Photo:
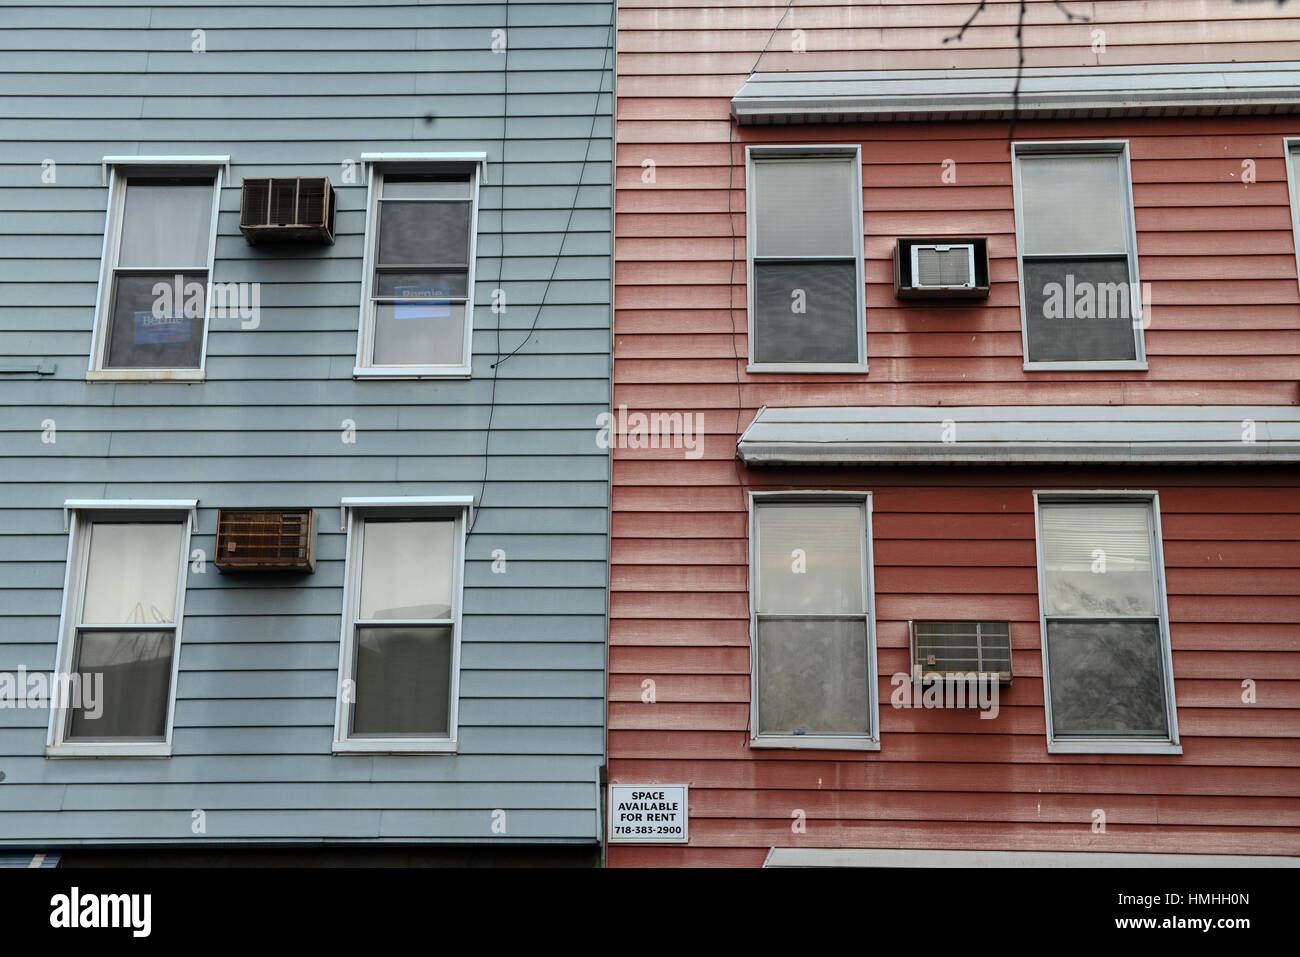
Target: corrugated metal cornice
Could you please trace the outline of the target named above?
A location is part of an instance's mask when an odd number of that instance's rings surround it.
[[[1028,118],[1274,114],[1300,113],[1300,64],[1292,62],[1184,64],[1025,68],[1021,84],[1019,114]],[[753,73],[732,100],[732,116],[739,124],[869,122],[1003,119],[1011,116],[1016,69],[779,73]]]
[[[763,408],[738,441],[737,453],[748,466],[818,465],[859,467],[874,465],[953,464],[1300,464],[1300,406],[1106,406],[852,407]]]

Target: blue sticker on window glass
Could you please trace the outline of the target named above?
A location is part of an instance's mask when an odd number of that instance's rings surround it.
[[[191,334],[190,318],[181,311],[166,311],[156,313],[152,311],[135,311],[134,316],[134,345],[150,345],[190,341]]]
[[[394,319],[405,319],[451,318],[450,302],[444,301],[436,301],[436,297],[450,295],[450,286],[446,283],[421,285],[396,286],[394,290],[395,295],[401,297],[413,297],[424,301],[398,301],[394,303]]]

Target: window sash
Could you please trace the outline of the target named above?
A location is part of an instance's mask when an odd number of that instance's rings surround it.
[[[753,372],[866,372],[865,290],[864,285],[861,149],[836,146],[789,146],[776,147],[751,146],[746,148],[746,246],[748,337],[748,369]],[[817,263],[854,263],[852,312],[856,353],[846,358],[759,358],[758,331],[759,301],[755,268],[765,263],[779,263],[783,261]],[[843,251],[807,254],[795,249],[759,249],[760,214],[759,169],[766,162],[778,163],[843,164],[849,168],[849,216],[851,233],[849,247]]]
[[[843,742],[843,746],[877,748],[879,735],[874,624],[874,600],[872,580],[872,554],[870,542],[870,502],[866,495],[792,495],[752,497],[750,522],[751,552],[751,584],[749,598],[751,613],[751,740],[755,746],[804,747],[834,747],[836,742]],[[866,731],[818,731],[801,734],[764,732],[761,675],[760,629],[763,624],[776,622],[843,623],[861,624],[865,646],[862,650],[866,669],[864,695],[867,711],[864,716]],[[862,591],[862,611],[817,613],[809,612],[760,612],[764,562],[760,512],[764,509],[784,508],[852,507],[858,510],[856,537],[860,547],[859,575]]]
[[[467,184],[467,195],[462,197],[421,197],[383,196],[386,175],[399,176],[403,179],[421,175],[423,171],[405,169],[406,163],[386,166],[377,162],[372,168],[364,254],[362,311],[358,334],[357,371],[400,377],[415,374],[469,375],[472,363],[475,266],[478,225],[478,166],[458,165],[454,175],[441,170],[428,173],[434,177],[453,175]],[[380,261],[379,237],[385,203],[420,205],[443,204],[467,206],[469,219],[466,241],[467,263],[401,263]],[[381,307],[398,303],[427,303],[444,303],[463,309],[460,354],[456,362],[429,361],[394,363],[375,361]],[[381,296],[376,294],[380,274],[419,271],[462,273],[465,277],[465,294],[442,296]]]
[[[1113,749],[1141,752],[1148,747],[1179,750],[1174,680],[1171,668],[1171,650],[1158,502],[1154,493],[1126,494],[1122,492],[1111,493],[1035,493],[1035,526],[1040,628],[1043,665],[1044,700],[1049,750],[1060,743],[1074,753],[1119,753]],[[1049,626],[1053,623],[1103,623],[1111,621],[1125,623],[1154,623],[1158,642],[1155,665],[1159,672],[1160,709],[1165,719],[1166,733],[1160,734],[1123,730],[1107,731],[1058,729],[1052,705],[1052,664],[1049,643]],[[1149,614],[1067,615],[1047,612],[1046,543],[1043,516],[1054,506],[1097,508],[1145,506],[1147,516],[1146,532],[1150,546],[1150,572],[1155,602],[1154,612]]]
[[[167,741],[168,712],[173,698],[174,679],[172,664],[178,659],[177,630],[176,625],[162,625],[154,627],[142,627],[138,624],[126,627],[78,626],[74,632],[74,643],[71,655],[69,671],[79,675],[96,673],[81,663],[84,652],[84,634],[89,633],[113,633],[131,635],[165,634],[171,638],[170,653],[167,658],[167,683],[163,691],[163,729],[160,735],[95,735],[74,734],[73,725],[78,709],[74,707],[63,707],[62,740],[75,744],[152,743],[162,743]],[[100,702],[105,712],[98,721],[108,716],[106,700]],[[128,704],[138,704],[134,701]]]
[[[210,318],[211,292],[222,185],[222,169],[204,164],[195,167],[174,159],[141,166],[136,170],[113,166],[110,182],[103,255],[101,264],[89,369],[89,373],[124,378],[150,378],[158,371],[189,373],[191,378],[203,376],[206,363],[206,349]],[[171,279],[176,273],[202,274],[204,287],[202,315],[191,319],[200,323],[197,365],[171,366],[149,365],[109,365],[109,346],[114,318],[118,277],[146,275],[165,272]],[[121,264],[128,191],[131,180],[175,180],[161,185],[210,185],[212,196],[206,238],[206,261],[192,266],[129,266]]]
[[[91,503],[87,511],[74,509],[71,514],[68,555],[56,666],[63,673],[71,673],[80,661],[83,633],[125,632],[130,633],[167,633],[172,637],[171,662],[168,679],[164,736],[144,738],[124,737],[102,738],[69,737],[73,708],[51,706],[46,753],[53,757],[88,755],[110,757],[143,755],[165,757],[170,756],[184,618],[184,601],[189,563],[193,503],[186,503],[182,508],[161,504],[147,509],[131,510],[131,502],[122,502],[123,510],[117,511],[114,503]],[[85,623],[83,609],[89,572],[92,534],[96,524],[175,524],[181,527],[175,583],[174,619],[165,623]]]
[[[1146,363],[1137,251],[1131,165],[1126,141],[1069,141],[1071,142],[1013,143],[1013,185],[1022,341],[1023,364],[1026,369],[1146,369]],[[1053,259],[1084,260],[1126,260],[1129,291],[1138,290],[1140,294],[1129,298],[1129,321],[1133,356],[1097,356],[1089,358],[1035,358],[1030,339],[1030,301],[1026,281],[1026,263]],[[1123,246],[1108,252],[1030,249],[1029,236],[1032,197],[1028,196],[1023,181],[1026,164],[1037,162],[1080,157],[1112,158],[1117,167],[1119,195],[1115,198],[1121,219],[1119,226]]]
[[[366,753],[409,752],[415,753],[454,752],[457,747],[458,728],[461,612],[463,594],[465,509],[461,507],[405,505],[398,499],[388,504],[349,508],[347,556],[345,573],[343,626],[339,668],[340,686],[337,701],[333,751]],[[361,629],[405,629],[448,629],[449,648],[446,733],[436,734],[421,732],[355,732]],[[361,618],[361,590],[365,564],[366,526],[371,521],[383,522],[403,518],[450,523],[450,614],[446,617],[412,618]],[[352,700],[345,700],[343,681],[352,681]]]

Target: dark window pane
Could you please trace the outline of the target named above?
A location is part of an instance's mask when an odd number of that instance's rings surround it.
[[[759,724],[761,733],[790,734],[802,729],[805,734],[869,734],[870,720],[866,627],[865,621],[819,621],[759,620]]]
[[[115,275],[104,368],[123,368],[195,369],[200,367],[203,333],[207,275],[203,273],[185,273],[177,290],[176,274]]]
[[[173,653],[174,636],[173,632],[78,632],[78,651],[73,667],[83,687],[80,700],[70,701],[70,722],[66,737],[87,740],[116,739],[125,738],[163,740],[165,736]],[[97,700],[87,700],[85,687],[88,682],[91,693],[100,691],[102,679],[102,692]]]
[[[470,202],[412,202],[387,200],[380,203],[380,222],[378,240],[378,264],[383,265],[432,265],[445,264],[468,265]]]
[[[467,272],[389,272],[381,271],[376,274],[373,296],[383,298],[395,298],[430,299],[447,297],[465,298],[467,290]]]
[[[1024,260],[1029,360],[1034,361],[1120,360],[1136,358],[1127,257],[1092,260]]]
[[[831,262],[755,262],[754,267],[755,291],[755,360],[760,363],[791,362],[822,362],[855,363],[858,359],[857,268],[853,261]]]
[[[463,303],[440,302],[435,300],[384,302],[375,304],[374,343],[372,365],[460,365],[464,360],[465,307]]]
[[[411,626],[407,627],[358,627],[356,653],[356,699],[353,708],[352,734],[358,736],[446,736],[449,729],[451,646],[451,626]]]
[[[1164,737],[1168,734],[1165,706],[1160,628],[1158,621],[1048,621],[1048,651],[1054,731],[1056,735],[1122,735]]]

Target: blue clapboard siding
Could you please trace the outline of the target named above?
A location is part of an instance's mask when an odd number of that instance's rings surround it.
[[[305,841],[593,843],[598,838],[596,773],[603,762],[608,456],[595,442],[597,414],[609,407],[612,117],[610,2],[512,2],[507,102],[504,56],[491,53],[492,31],[506,26],[502,3],[222,2],[210,3],[0,4],[0,369],[53,363],[53,375],[0,374],[0,671],[53,668],[67,549],[61,506],[66,498],[198,498],[200,519],[192,545],[213,554],[217,507],[315,507],[318,563],[314,576],[275,578],[189,572],[172,757],[164,760],[44,758],[48,710],[0,709],[0,845]],[[338,506],[342,496],[477,495],[481,507],[467,547],[458,755],[331,755],[345,543]],[[85,383],[105,218],[102,156],[228,153],[233,175],[221,197],[214,282],[261,282],[261,328],[243,331],[235,318],[211,323],[205,384]],[[480,196],[473,378],[461,381],[353,381],[366,188],[342,182],[342,163],[366,152],[487,151],[490,165]],[[238,232],[240,178],[279,175],[329,176],[339,195],[334,247],[249,247]],[[537,319],[531,341],[497,370],[486,484],[481,484],[496,356],[520,345]],[[509,307],[499,318],[487,305],[499,284]],[[207,834],[191,833],[192,810],[205,810]],[[194,28],[206,30],[206,53],[190,52]],[[357,423],[356,444],[340,441],[343,419]],[[507,833],[492,833],[493,810],[507,811]],[[506,551],[507,573],[492,573],[492,552]],[[45,419],[56,422],[56,443],[40,441]],[[40,181],[45,159],[56,163],[56,183]]]

